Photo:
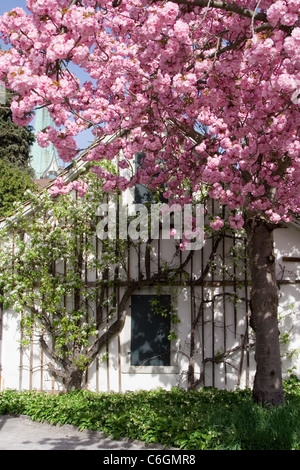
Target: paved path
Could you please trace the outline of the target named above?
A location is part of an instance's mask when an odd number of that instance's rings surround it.
[[[15,416],[5,415],[0,417],[0,450],[107,450],[111,451],[120,450],[126,450],[131,451],[142,450],[163,449],[163,446],[150,444],[149,446],[139,442],[124,440],[116,441],[106,438],[103,433],[96,431],[87,431],[89,430],[80,431],[71,425],[55,426],[30,420],[30,418],[23,416]]]

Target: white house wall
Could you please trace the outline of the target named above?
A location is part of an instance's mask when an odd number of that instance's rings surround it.
[[[187,374],[189,365],[191,346],[191,325],[197,317],[201,305],[205,307],[198,319],[195,337],[195,380],[201,378],[200,386],[212,386],[229,389],[251,386],[254,377],[255,365],[253,350],[254,338],[249,325],[249,287],[247,273],[240,269],[240,284],[233,282],[230,276],[235,270],[228,253],[226,258],[229,271],[227,278],[217,264],[214,272],[210,271],[201,284],[192,287],[182,279],[181,284],[171,288],[167,285],[142,287],[138,293],[142,295],[156,292],[157,286],[176,297],[175,307],[181,322],[173,325],[178,337],[171,342],[171,366],[130,366],[131,309],[129,300],[127,307],[127,316],[123,330],[110,341],[99,354],[99,359],[90,366],[85,376],[85,387],[91,390],[123,392],[127,390],[154,389],[158,387],[169,389],[176,386],[187,387]],[[292,371],[300,376],[300,361],[297,353],[300,348],[300,263],[285,258],[300,258],[300,241],[299,232],[296,228],[290,227],[275,230],[275,240],[279,293],[280,330],[282,334],[286,332],[285,340],[282,344],[283,366],[284,377]],[[1,352],[1,388],[31,389],[55,391],[64,389],[63,384],[53,379],[47,369],[49,359],[41,349],[38,339],[33,332],[31,342],[28,346],[21,346],[20,320],[15,312],[8,310],[3,312]],[[163,260],[173,258],[175,247],[166,240],[159,240],[154,245],[150,267],[150,272],[154,272]],[[186,268],[191,278],[199,278],[210,255],[213,241],[209,240],[203,250],[199,250]],[[137,266],[146,256],[141,246],[140,259],[137,253],[129,255],[131,275],[137,274]],[[236,242],[226,237],[218,247],[220,258],[229,251],[229,246]],[[95,272],[87,272],[87,278],[91,283],[95,278]],[[232,294],[237,294],[242,299],[234,304],[232,300]],[[125,287],[121,287],[118,293],[121,297]],[[179,256],[186,257],[189,253],[180,253]],[[143,268],[143,276],[148,275]]]
[[[275,231],[275,253],[277,264],[277,275],[279,291],[279,311],[281,336],[286,340],[282,341],[283,373],[287,375],[292,372],[300,378],[300,277],[300,235],[299,228],[296,224],[287,228],[282,228]]]

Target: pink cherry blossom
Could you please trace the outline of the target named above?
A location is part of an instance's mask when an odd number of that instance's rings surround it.
[[[296,94],[299,86],[300,25],[299,14],[300,0],[260,1],[259,13],[266,16],[258,20],[226,11],[223,7],[204,9],[171,1],[123,0],[117,8],[108,7],[107,2],[86,0],[71,3],[67,0],[27,0],[28,14],[18,7],[0,17],[0,33],[5,43],[13,46],[0,52],[0,79],[17,94],[11,104],[14,121],[21,125],[27,125],[32,119],[31,112],[38,107],[47,106],[56,127],[46,129],[37,136],[40,146],[55,145],[61,159],[69,162],[79,154],[76,141],[78,134],[91,128],[94,140],[83,158],[88,161],[111,160],[122,151],[119,161],[119,174],[95,168],[107,191],[125,190],[138,182],[154,189],[163,185],[165,198],[184,204],[192,199],[185,186],[189,181],[189,190],[197,192],[204,187],[210,197],[240,214],[249,209],[264,213],[273,223],[299,212],[300,189],[299,142],[300,109]],[[147,154],[137,174],[130,174],[129,170],[138,151]],[[258,3],[240,0],[238,6],[255,9]],[[242,217],[231,216],[231,226],[241,227]],[[103,135],[120,135],[108,144],[103,143]],[[76,72],[81,69],[87,78],[82,80]],[[222,226],[217,220],[211,227]],[[77,188],[83,194],[84,188]]]
[[[211,223],[210,221],[210,227],[214,230],[218,231],[219,230],[224,226],[224,222],[220,217],[216,217]]]
[[[240,229],[244,224],[243,218],[241,214],[237,214],[233,216],[229,216],[229,221],[232,228],[236,229]]]

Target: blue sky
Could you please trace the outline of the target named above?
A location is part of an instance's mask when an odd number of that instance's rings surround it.
[[[8,12],[12,10],[13,8],[17,7],[21,7],[26,10],[26,0],[8,0],[10,1],[4,0],[4,1],[2,0],[0,6],[0,15],[3,15],[4,12]]]

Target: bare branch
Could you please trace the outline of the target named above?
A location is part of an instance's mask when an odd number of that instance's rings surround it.
[[[121,315],[108,329],[103,335],[96,340],[86,355],[91,362],[98,354],[100,350],[114,335],[122,330],[124,326],[126,317],[126,311],[124,310]]]
[[[40,343],[42,348],[46,353],[48,355],[56,362],[58,362],[65,368],[67,365],[69,361],[67,359],[63,359],[54,353],[54,352],[53,348],[50,348],[48,344],[46,342],[43,336],[41,336],[40,339]]]
[[[235,13],[242,17],[253,19],[257,21],[268,22],[266,14],[262,12],[253,11],[242,7],[234,3],[230,3],[225,1],[213,0],[194,0],[192,4],[189,0],[170,0],[174,3],[181,5],[186,5],[194,7],[201,7],[201,8],[210,6],[212,8],[220,9],[228,12]],[[158,3],[155,0],[154,3]]]

